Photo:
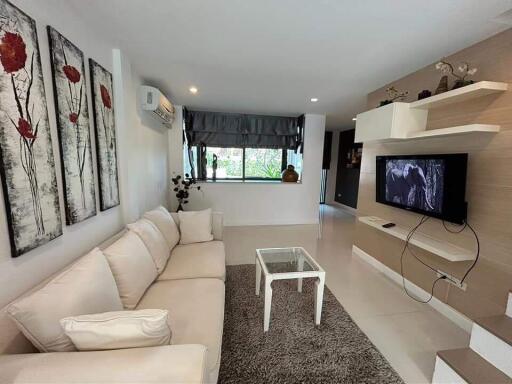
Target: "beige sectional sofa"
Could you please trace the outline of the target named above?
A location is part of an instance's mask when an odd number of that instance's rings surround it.
[[[199,243],[177,245],[173,248],[167,265],[145,292],[135,309],[165,309],[169,311],[169,323],[172,333],[170,345],[152,347],[99,351],[38,353],[36,349],[18,329],[7,313],[8,305],[0,310],[0,383],[216,383],[219,373],[224,316],[225,274],[225,253],[222,238],[222,214],[213,212],[212,219],[213,240]],[[125,235],[126,229],[98,247],[104,249]],[[44,286],[49,278],[21,297],[27,296]],[[178,222],[178,217],[173,213],[174,220]]]

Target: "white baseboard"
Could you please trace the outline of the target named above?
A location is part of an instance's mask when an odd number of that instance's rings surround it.
[[[335,201],[330,201],[325,203],[328,205],[330,205],[341,209],[354,216],[358,215],[357,214],[357,209],[354,208]]]
[[[470,334],[473,325],[473,321],[447,304],[434,297],[428,304]],[[393,281],[401,286],[403,282],[402,280],[402,276],[361,249],[354,245],[353,244],[352,253],[356,255],[371,265]],[[405,279],[407,289],[412,294],[421,299],[430,297],[430,294],[410,281]]]

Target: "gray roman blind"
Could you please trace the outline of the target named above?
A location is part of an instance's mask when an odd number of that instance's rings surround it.
[[[215,112],[199,111],[184,109],[185,132],[189,146],[233,147],[246,148],[276,148],[297,150],[301,148],[303,131],[303,116],[297,117],[292,117],[257,115]]]

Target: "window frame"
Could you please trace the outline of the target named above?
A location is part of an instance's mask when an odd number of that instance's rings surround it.
[[[281,181],[281,178],[259,177],[246,177],[246,148],[244,147],[240,149],[242,149],[242,177],[237,177],[223,178],[217,177],[214,179],[208,176],[204,179],[198,178],[198,180],[205,181],[270,181]],[[201,146],[195,146],[196,153],[197,159],[197,174],[200,175],[202,171],[201,168]],[[288,149],[280,149],[282,154],[281,163],[281,172],[287,168],[287,159],[288,155],[287,153]],[[262,149],[260,148],[248,148],[251,149]],[[207,150],[208,146],[205,146],[206,151]]]

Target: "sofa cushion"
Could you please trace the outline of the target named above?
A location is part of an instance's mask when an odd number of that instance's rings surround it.
[[[136,309],[157,308],[169,310],[169,320],[172,333],[171,344],[201,344],[206,346],[208,351],[207,364],[210,374],[214,377],[219,368],[223,331],[224,309],[224,283],[218,279],[187,279],[179,280],[156,281],[149,289],[139,303]]]
[[[212,241],[176,246],[173,250],[169,261],[163,272],[159,275],[158,280],[188,279],[191,278],[217,278],[224,281],[226,272],[225,263],[225,250],[223,241]]]
[[[146,309],[133,311],[117,311],[86,315],[67,317],[60,320],[64,332],[70,338],[77,349],[81,351],[106,350],[148,347],[170,344],[171,333],[168,321],[168,311],[161,309]]]
[[[8,308],[8,312],[25,336],[42,352],[51,352],[74,351],[75,347],[71,341],[65,334],[59,322],[64,317],[94,313],[122,310],[122,305],[114,278],[105,257],[100,250],[96,248],[51,280],[42,288],[15,302]]]
[[[146,246],[150,253],[156,266],[158,273],[162,272],[166,265],[170,255],[170,249],[164,236],[152,222],[147,219],[141,219],[133,223],[127,225],[128,229],[134,232],[139,236]]]
[[[180,244],[188,244],[213,240],[212,225],[212,210],[210,209],[199,211],[178,211],[180,234]]]
[[[172,250],[176,244],[178,244],[180,237],[179,229],[171,215],[164,207],[161,206],[153,210],[146,212],[143,217],[151,221],[159,230],[162,234],[166,240],[170,250]]]
[[[146,290],[157,277],[157,270],[153,260],[147,248],[138,235],[131,231],[127,231],[122,237],[104,250],[104,252],[113,273],[119,292],[124,307],[128,309],[134,309]]]

